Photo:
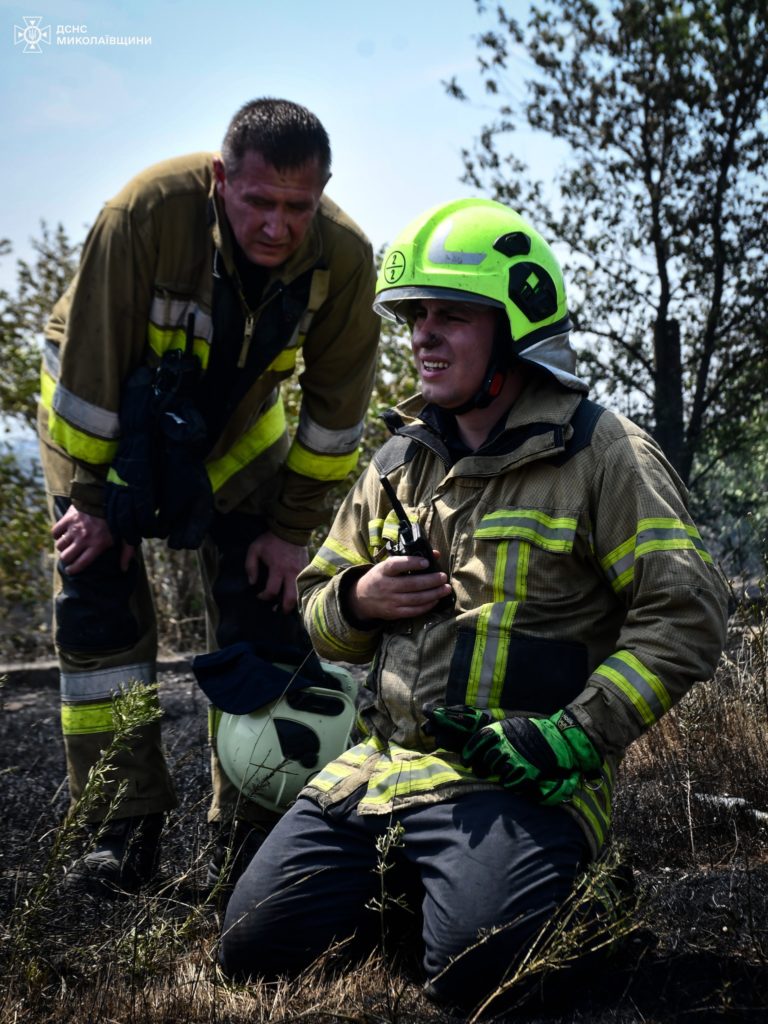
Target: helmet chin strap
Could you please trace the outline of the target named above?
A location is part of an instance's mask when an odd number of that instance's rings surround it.
[[[495,333],[491,353],[481,386],[471,398],[457,407],[451,407],[448,411],[454,415],[462,415],[476,409],[487,408],[499,395],[504,384],[510,363],[509,353],[511,345],[509,327],[507,323],[500,320]]]

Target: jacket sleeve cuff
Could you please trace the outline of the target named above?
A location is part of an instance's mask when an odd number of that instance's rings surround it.
[[[582,728],[596,749],[604,756],[613,755],[622,756],[627,747],[637,738],[639,731],[631,725],[627,713],[619,706],[615,698],[611,699],[602,688],[588,686],[566,709]]]
[[[366,566],[346,569],[340,576],[338,588],[338,602],[341,613],[352,628],[361,632],[368,632],[380,629],[384,623],[383,619],[362,620],[355,616],[351,610],[348,596],[351,588],[370,567]]]
[[[103,486],[92,483],[86,483],[75,480],[71,486],[70,496],[73,506],[79,511],[101,518],[105,518],[105,499]]]
[[[280,539],[292,544],[303,547],[307,547],[311,538],[312,531],[304,529],[292,529],[285,526],[280,523],[272,517],[267,517],[267,526],[270,532]]]
[[[355,664],[366,664],[372,660],[378,649],[382,624],[371,622],[356,624],[345,609],[341,591],[341,582],[348,574],[354,578],[355,574],[347,569],[336,575],[307,599],[306,594],[302,599],[304,621],[315,649],[319,655],[330,660],[343,661]]]

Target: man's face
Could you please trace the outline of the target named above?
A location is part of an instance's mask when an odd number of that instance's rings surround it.
[[[216,187],[235,238],[250,261],[257,265],[270,268],[281,266],[301,246],[315,214],[326,182],[317,161],[313,160],[299,167],[279,170],[270,164],[257,151],[248,151],[234,177],[227,176],[221,159],[214,160]]]
[[[489,306],[436,299],[416,300],[409,309],[409,317],[412,321],[412,348],[424,398],[430,402],[447,409],[458,407],[473,397],[481,386],[491,354],[499,311]]]

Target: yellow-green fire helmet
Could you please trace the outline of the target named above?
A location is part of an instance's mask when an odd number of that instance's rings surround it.
[[[380,316],[404,324],[410,300],[438,298],[477,302],[504,309],[509,324],[512,349],[510,355],[542,366],[568,387],[586,392],[586,385],[575,374],[575,356],[569,340],[570,322],[562,270],[549,244],[523,217],[505,205],[488,199],[462,199],[431,208],[408,224],[385,253],[377,281],[374,309]]]

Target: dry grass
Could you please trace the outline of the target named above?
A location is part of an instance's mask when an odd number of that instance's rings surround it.
[[[639,937],[591,989],[569,990],[571,1007],[516,1019],[588,1024],[668,1024],[672,1021],[757,1020],[768,994],[768,819],[753,812],[766,812],[765,780],[768,776],[768,706],[766,700],[766,624],[759,615],[732,628],[729,649],[713,682],[696,688],[660,725],[628,752],[621,772],[615,829],[618,846],[631,853],[640,885]],[[225,1024],[352,1021],[379,1024],[443,1024],[459,1019],[426,1000],[411,960],[380,955],[331,975],[322,961],[298,979],[238,986],[225,981],[216,964],[221,911],[200,893],[211,840],[202,828],[204,789],[172,821],[166,846],[173,867],[153,892],[103,905],[84,897],[76,902],[61,893],[58,883],[64,865],[54,848],[70,851],[58,830],[47,830],[45,814],[26,840],[29,853],[16,865],[11,912],[2,925],[0,1020],[9,1024],[54,1024],[99,1022],[121,1024]],[[544,968],[566,965],[573,955],[573,928],[554,923],[509,983],[540,975]],[[178,774],[192,755],[188,751],[173,767]],[[55,800],[48,817],[57,817]]]
[[[100,938],[71,943],[52,956],[50,948],[11,964],[4,996],[0,1001],[0,1019],[4,1022],[51,1024],[98,1022],[144,1022],[148,1024],[194,1024],[301,1021],[422,1021],[439,1023],[447,1018],[427,1002],[420,989],[377,956],[334,976],[325,972],[322,960],[297,978],[270,983],[256,982],[241,987],[227,983],[216,963],[219,923],[216,914],[200,913],[192,927],[187,919],[182,927],[173,924],[173,914],[162,897],[134,897],[130,912],[108,911],[108,920],[94,927]]]
[[[737,621],[730,633],[729,646],[712,681],[695,687],[656,727],[629,749],[623,763],[615,827],[633,850],[636,862],[650,866],[657,862],[659,849],[663,849],[668,864],[713,867],[737,859],[761,860],[765,857],[768,823],[765,781],[768,776],[768,709],[766,705],[766,622],[761,614],[745,625]]]

